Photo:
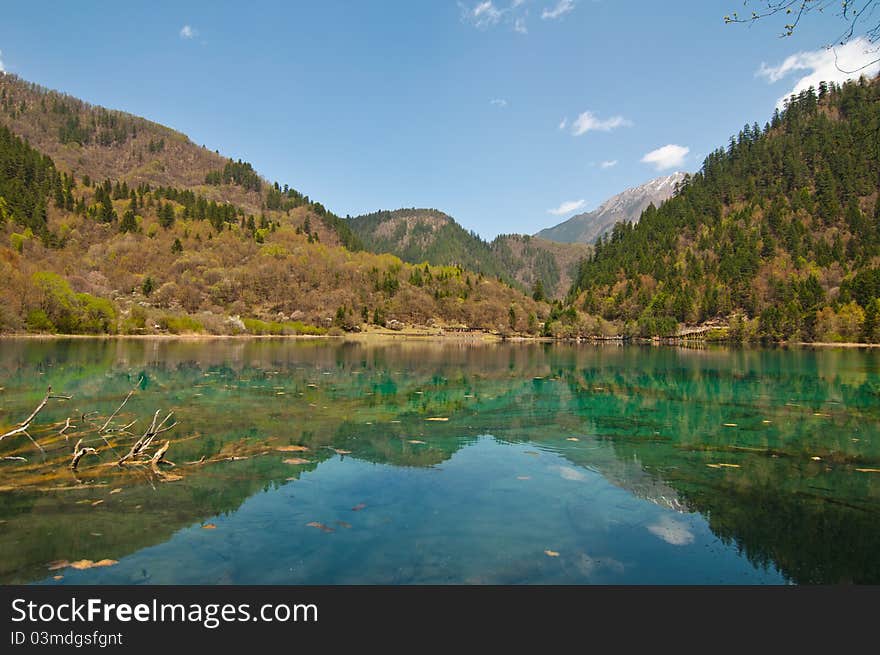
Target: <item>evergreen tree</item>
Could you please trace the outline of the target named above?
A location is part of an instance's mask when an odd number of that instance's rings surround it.
[[[538,279],[533,285],[532,296],[535,301],[545,301],[546,297],[542,280]]]
[[[137,225],[134,210],[128,209],[123,215],[119,228],[120,232],[124,233],[127,232],[137,232]]]
[[[175,218],[174,209],[170,203],[165,203],[160,205],[158,212],[158,217],[159,223],[163,228],[167,229],[173,226]]]
[[[142,284],[141,290],[144,296],[149,297],[154,289],[155,288],[155,284],[151,277],[147,276],[144,280]]]

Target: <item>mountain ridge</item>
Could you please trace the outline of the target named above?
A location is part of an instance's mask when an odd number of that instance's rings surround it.
[[[535,332],[547,306],[494,278],[453,266],[412,266],[391,255],[363,251],[349,224],[295,189],[266,181],[246,162],[224,158],[197,145],[180,133],[124,112],[108,110],[0,72],[0,280],[0,332],[117,333],[316,334],[386,327],[453,325],[495,331]]]
[[[578,245],[560,244],[527,235],[500,235],[490,242],[486,241],[473,231],[468,231],[452,217],[438,209],[416,208],[402,208],[395,210],[384,210],[351,218],[349,223],[357,237],[372,251],[390,252],[413,264],[428,262],[437,265],[457,265],[516,284],[530,293],[561,299],[569,289],[578,261],[587,255],[588,248]]]
[[[592,244],[609,231],[619,222],[635,222],[648,205],[653,204],[658,206],[674,194],[676,186],[685,179],[686,173],[676,172],[669,175],[657,177],[642,184],[627,189],[606,199],[595,209],[575,215],[557,225],[538,231],[535,236],[553,241],[565,243],[583,243]]]
[[[611,322],[618,334],[648,337],[677,335],[683,324],[701,332],[741,341],[752,340],[810,342],[880,342],[880,76],[836,84],[822,83],[798,93],[763,126],[748,124],[706,157],[700,170],[681,183],[679,193],[658,207],[648,206],[636,224],[617,223],[609,237],[597,243],[592,257],[583,262],[568,300],[575,314],[558,322],[557,329],[595,330],[590,321]]]

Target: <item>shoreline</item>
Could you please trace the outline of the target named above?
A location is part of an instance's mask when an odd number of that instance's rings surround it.
[[[258,340],[281,340],[302,341],[335,340],[358,342],[406,340],[454,342],[459,343],[548,343],[596,345],[613,344],[622,345],[687,346],[700,345],[726,347],[779,347],[869,349],[880,348],[880,343],[846,342],[804,342],[800,341],[763,343],[759,342],[733,343],[729,341],[663,338],[665,339],[581,338],[556,339],[551,337],[518,335],[507,336],[485,331],[442,333],[414,330],[408,331],[377,330],[365,332],[355,332],[338,335],[261,335],[245,334],[229,335],[207,334],[144,334],[136,335],[114,334],[64,334],[0,333],[0,340],[27,340],[44,341],[67,340],[148,340],[171,341]]]

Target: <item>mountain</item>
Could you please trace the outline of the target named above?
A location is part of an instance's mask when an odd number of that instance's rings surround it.
[[[193,190],[208,201],[232,204],[254,215],[278,209],[302,223],[306,215],[312,216],[312,230],[327,242],[342,244],[354,249],[360,247],[346,223],[306,196],[287,186],[274,185],[261,178],[249,163],[229,159],[194,143],[186,136],[167,127],[128,113],[92,105],[74,97],[28,82],[8,73],[0,73],[0,121],[40,152],[51,157],[59,169],[78,177],[124,181],[133,188],[143,183],[150,186]]]
[[[366,248],[374,252],[391,252],[407,262],[416,264],[426,262],[437,265],[456,265],[516,284],[530,292],[539,280],[547,296],[562,298],[570,287],[576,265],[589,252],[585,247],[552,243],[542,239],[518,235],[501,235],[491,242],[486,242],[477,234],[466,230],[450,216],[438,210],[409,208],[390,211],[381,211],[352,218],[349,223],[353,231]]]
[[[505,271],[526,289],[534,291],[539,281],[545,295],[553,299],[563,299],[570,289],[580,263],[590,252],[590,247],[584,244],[569,244],[559,243],[532,236],[515,234],[505,234],[497,237],[489,244],[493,254]]]
[[[225,333],[322,333],[330,329],[355,329],[376,324],[460,324],[492,330],[534,331],[548,307],[495,278],[459,267],[410,265],[391,255],[366,252],[346,221],[290,186],[267,182],[248,162],[230,160],[193,143],[184,135],[137,116],[98,107],[0,72],[0,280],[0,331],[111,333],[198,332]]]
[[[565,243],[595,243],[599,237],[606,233],[618,222],[635,222],[650,204],[657,206],[672,196],[677,185],[685,179],[686,173],[677,172],[667,176],[659,177],[639,186],[628,189],[608,199],[595,210],[576,215],[557,225],[540,231],[536,236],[553,241]]]
[[[351,218],[349,224],[366,248],[374,252],[390,252],[410,263],[428,262],[440,265],[457,265],[494,277],[503,276],[505,272],[495,259],[488,244],[475,233],[467,231],[450,216],[435,209],[420,209],[412,208],[392,211],[380,211]]]
[[[648,206],[637,224],[619,224],[582,265],[571,293],[569,316],[554,316],[557,331],[605,331],[646,336],[674,334],[681,324],[721,323],[731,338],[782,341],[880,341],[880,78],[863,79],[840,86],[824,84],[799,93],[763,127],[747,124],[728,144],[707,156],[699,172],[685,179],[678,194],[657,208]]]

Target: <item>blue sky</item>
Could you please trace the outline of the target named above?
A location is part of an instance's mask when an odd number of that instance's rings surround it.
[[[102,105],[125,110],[170,126],[225,155],[248,160],[267,178],[292,185],[341,215],[412,206],[439,208],[487,238],[503,232],[533,233],[597,204],[620,190],[677,169],[696,170],[707,152],[722,144],[746,122],[766,122],[779,99],[801,82],[835,73],[822,46],[834,36],[834,17],[809,21],[791,38],[779,39],[780,22],[754,26],[724,25],[722,16],[742,7],[742,0],[447,0],[360,2],[326,0],[321,2],[87,3],[9,3],[0,22],[0,65],[11,73]]]

